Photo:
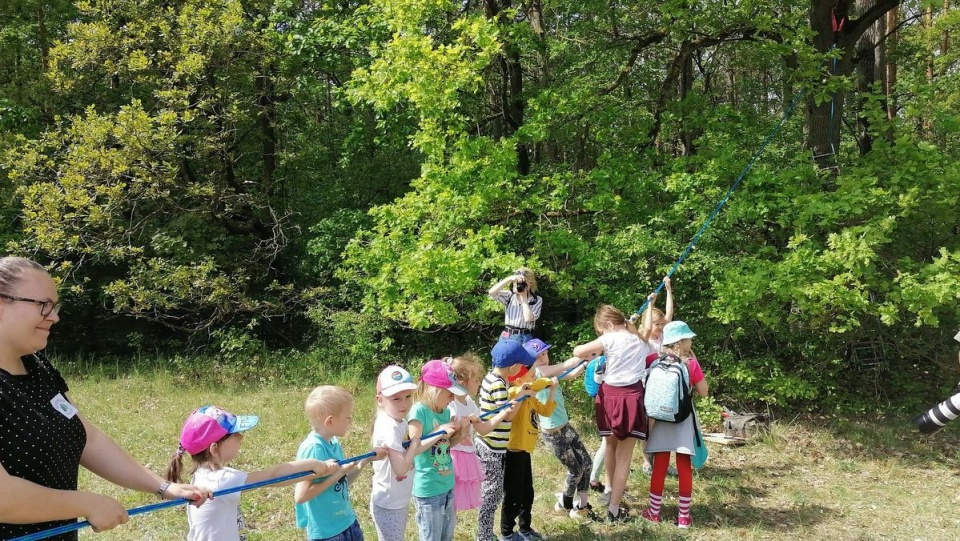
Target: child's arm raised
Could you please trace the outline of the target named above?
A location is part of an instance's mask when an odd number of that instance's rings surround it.
[[[276,465],[268,469],[247,473],[246,484],[252,484],[305,471],[312,471],[313,475],[288,480],[268,485],[270,487],[287,486],[302,481],[308,481],[335,473],[340,467],[335,460],[322,461],[315,459],[304,459]]]
[[[664,313],[665,322],[670,322],[673,320],[674,310],[674,298],[673,296],[670,277],[666,276],[663,280],[667,295]]]

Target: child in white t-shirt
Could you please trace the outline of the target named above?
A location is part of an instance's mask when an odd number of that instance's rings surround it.
[[[387,460],[374,462],[370,506],[370,510],[379,541],[404,541],[413,487],[413,466],[416,455],[429,448],[444,436],[440,435],[423,441],[411,440],[405,449],[404,443],[407,439],[408,425],[405,419],[413,404],[413,392],[417,389],[417,385],[408,371],[398,366],[389,366],[379,373],[376,384],[378,408],[372,436],[372,447],[377,448],[382,447],[387,450]]]
[[[182,456],[189,453],[196,465],[190,483],[216,492],[311,470],[313,475],[291,479],[269,486],[283,486],[331,474],[341,467],[334,461],[325,462],[313,459],[301,460],[280,464],[264,470],[252,472],[243,472],[227,466],[237,455],[243,440],[243,432],[257,425],[259,418],[255,416],[238,416],[210,404],[200,408],[192,413],[185,422],[182,429],[179,446],[167,468],[165,477],[169,482],[179,483],[183,471]],[[245,526],[240,510],[240,491],[210,499],[201,507],[187,506],[188,532],[187,541],[243,541]]]

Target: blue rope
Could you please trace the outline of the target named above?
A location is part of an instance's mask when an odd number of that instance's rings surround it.
[[[238,492],[251,490],[311,475],[313,471],[306,471],[214,492],[212,497],[218,497]],[[9,541],[34,541],[82,529],[91,525],[88,521],[84,520],[15,538]],[[130,509],[127,513],[130,517],[155,511],[191,503],[188,499],[180,498]],[[376,453],[372,451],[360,455],[337,461],[338,465],[347,465],[368,458],[376,457]],[[530,396],[524,396],[517,400],[509,402],[480,416],[483,419],[524,400]],[[587,361],[582,361],[562,374],[556,379],[561,380]],[[443,430],[434,432],[422,437],[421,440],[445,434]],[[410,442],[404,442],[404,447],[409,446]]]
[[[683,253],[668,272],[667,277],[671,277],[687,257],[709,225],[719,213],[743,179],[753,166],[773,138],[792,113],[805,90],[801,90],[794,97],[787,109],[773,129],[768,133],[759,149],[753,155],[746,166],[704,223],[688,245]],[[642,314],[650,302],[649,297],[635,313]],[[665,285],[661,282],[653,293],[659,294]]]

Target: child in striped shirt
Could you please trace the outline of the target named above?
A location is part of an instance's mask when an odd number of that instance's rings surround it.
[[[482,501],[478,514],[477,541],[490,541],[498,538],[493,533],[494,516],[503,498],[504,470],[504,461],[511,430],[511,425],[515,412],[505,416],[503,421],[487,434],[475,438],[476,452],[485,476],[482,486]],[[480,408],[483,413],[508,407],[510,401],[507,378],[517,375],[523,367],[529,368],[535,362],[535,357],[525,350],[519,342],[502,338],[491,351],[493,369],[482,379],[479,396]]]

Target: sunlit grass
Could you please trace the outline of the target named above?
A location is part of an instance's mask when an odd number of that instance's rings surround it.
[[[715,540],[874,539],[947,540],[960,538],[960,513],[954,512],[960,502],[960,456],[956,428],[923,440],[903,419],[802,419],[774,426],[772,433],[744,447],[727,447],[710,444],[711,461],[694,479],[694,528],[684,532],[669,523],[676,518],[676,479],[667,480],[662,524],[655,526],[635,521],[622,525],[580,524],[553,512],[553,494],[560,489],[564,472],[555,458],[543,447],[534,456],[536,495],[534,526],[552,539],[573,541],[601,539],[636,540],[708,539]],[[71,394],[83,412],[134,456],[160,472],[176,447],[181,421],[194,407],[214,402],[236,413],[259,414],[262,424],[249,433],[235,467],[249,471],[292,459],[308,428],[302,413],[302,403],[312,385],[259,387],[205,383],[194,377],[182,378],[156,371],[130,376],[70,377]],[[291,488],[257,490],[244,494],[242,501],[251,540],[303,540],[305,535],[295,527]],[[180,508],[133,517],[130,524],[101,535],[84,529],[83,537],[93,539],[176,539],[185,537],[186,521]],[[367,451],[373,411],[373,383],[353,380],[340,382],[357,394],[355,423],[344,444],[348,457]],[[117,497],[129,508],[156,502],[155,497],[121,490],[83,472],[81,487]],[[368,540],[375,539],[367,510],[370,479],[368,470],[351,489],[351,496]],[[645,503],[649,479],[641,474],[638,458],[628,488],[637,514]],[[591,428],[584,401],[573,398],[576,423],[591,450],[599,443]],[[476,529],[476,512],[461,515],[456,540],[472,540]],[[316,384],[336,382],[335,375],[318,376]],[[406,538],[417,539],[411,514]],[[579,393],[579,387],[570,386],[567,394]]]

